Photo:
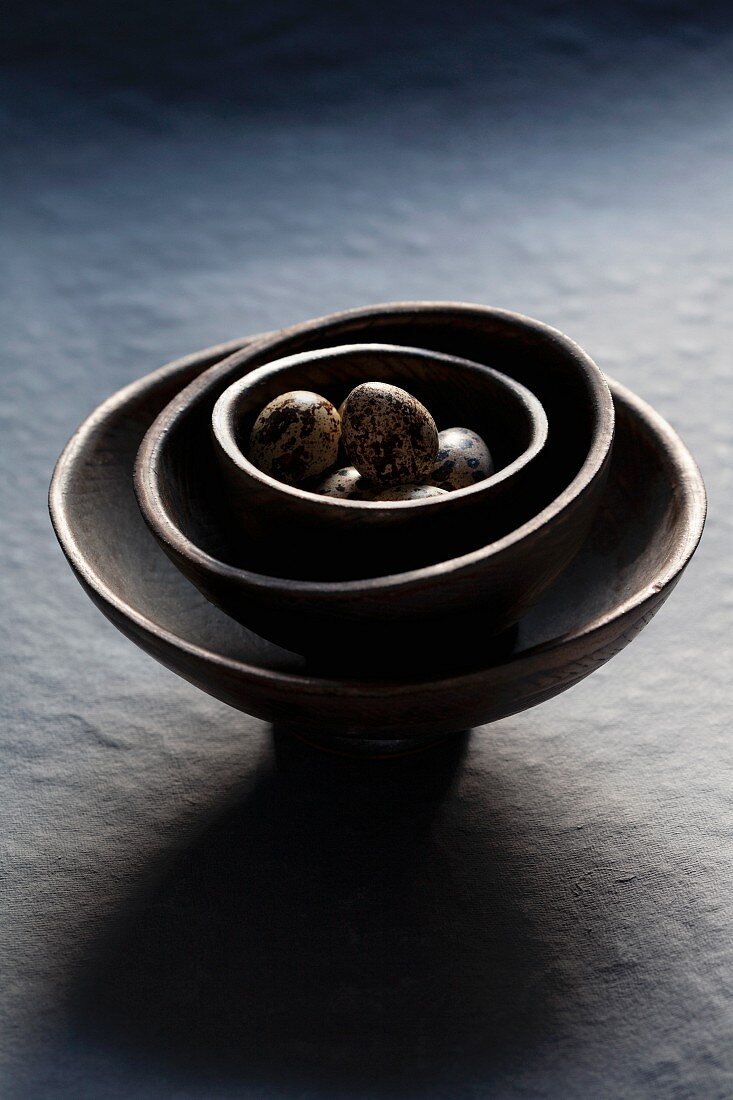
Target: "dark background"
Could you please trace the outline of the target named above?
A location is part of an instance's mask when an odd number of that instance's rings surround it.
[[[448,1098],[729,1097],[733,1095],[731,764],[731,419],[733,320],[733,21],[729,5],[674,3],[358,3],[153,3],[16,3],[6,15],[2,49],[1,562],[2,648],[0,1095],[15,1098]],[[657,406],[681,432],[703,467],[712,509],[701,550],[672,600],[639,640],[592,678],[544,707],[480,730],[441,752],[401,761],[360,763],[317,754],[199,693],[132,648],[90,605],[73,579],[51,535],[44,500],[53,462],[72,430],[97,402],[128,381],[191,349],[369,301],[422,297],[476,300],[531,313],[569,332],[610,372]]]

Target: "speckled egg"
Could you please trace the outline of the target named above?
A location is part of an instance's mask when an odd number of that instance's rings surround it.
[[[363,500],[370,499],[373,493],[373,488],[361,475],[355,467],[346,466],[328,474],[310,489],[314,492],[334,498]]]
[[[394,502],[416,500],[448,495],[448,490],[432,485],[400,485],[381,490],[371,498],[376,501]]]
[[[494,464],[489,450],[484,441],[477,433],[465,428],[450,428],[439,433],[439,450],[431,478],[432,484],[448,490],[454,490],[475,484],[490,476],[494,471]]]
[[[342,442],[350,463],[368,480],[380,484],[417,483],[428,479],[434,465],[438,449],[438,432],[432,416],[418,400],[401,388],[381,382],[368,382],[358,386],[350,392],[343,405]]]
[[[322,473],[335,463],[338,454],[341,429],[341,420],[335,407],[325,398],[311,391],[295,390],[278,396],[261,411],[255,422],[250,436],[248,456],[251,462],[261,470],[288,484],[296,484]]]

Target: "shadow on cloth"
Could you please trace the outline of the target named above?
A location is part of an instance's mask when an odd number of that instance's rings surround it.
[[[515,1070],[552,1028],[552,962],[542,941],[542,910],[528,914],[523,883],[539,854],[519,855],[512,792],[472,787],[470,798],[461,789],[446,797],[465,765],[466,735],[418,755],[385,761],[349,759],[316,751],[275,730],[274,752],[241,802],[213,812],[196,839],[174,852],[143,894],[132,901],[95,954],[82,981],[82,1027],[105,1044],[122,1045],[137,1064],[163,1064],[189,1081],[235,1081],[243,1088],[318,1086],[322,1093],[349,1088],[415,1094],[423,1087],[465,1083],[480,1074]]]

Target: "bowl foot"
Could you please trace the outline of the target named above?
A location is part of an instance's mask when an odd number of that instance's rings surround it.
[[[290,725],[278,725],[275,732],[279,735],[284,734],[318,751],[342,756],[377,759],[397,758],[424,752],[449,742],[456,742],[467,737],[467,731],[449,732],[410,737],[380,738],[372,738],[364,736],[330,734]]]

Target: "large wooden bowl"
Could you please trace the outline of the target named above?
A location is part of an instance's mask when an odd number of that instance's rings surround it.
[[[132,485],[134,461],[145,431],[178,391],[243,344],[236,343],[200,352],[149,375],[107,400],[80,426],[58,461],[50,491],[51,516],[60,544],[83,588],[101,610],[128,638],[185,679],[234,707],[272,722],[294,724],[312,737],[342,736],[351,745],[369,747],[428,742],[431,738],[502,718],[555,696],[596,670],[633,639],[666,600],[695,550],[702,532],[706,507],[704,487],[698,469],[681,440],[655,411],[620,385],[610,383],[617,415],[617,436],[607,484],[588,538],[569,568],[520,623],[515,648],[497,664],[484,658],[480,639],[464,669],[446,677],[401,677],[399,668],[388,681],[362,681],[357,667],[347,679],[314,674],[303,658],[274,647],[209,604],[164,555],[140,516]]]
[[[542,482],[541,455],[547,436],[547,419],[540,403],[525,387],[492,369],[438,353],[379,344],[351,345],[291,356],[248,373],[223,392],[212,412],[212,431],[222,476],[199,503],[232,530],[231,553],[235,563],[283,577],[332,581],[376,576],[431,564],[481,546],[509,532],[515,524],[515,500],[528,509],[534,483]],[[269,400],[291,390],[309,389],[330,398],[338,407],[351,389],[365,380],[387,382],[408,390],[434,414],[439,430],[456,425],[470,428],[490,442],[497,472],[485,480],[443,496],[403,502],[380,502],[331,498],[275,479],[254,466],[245,455],[253,422]],[[185,430],[171,435],[168,448],[149,448],[158,465],[138,472],[141,481],[160,479],[156,496],[166,495],[168,461],[183,466],[188,448]],[[155,530],[158,512],[145,516]],[[145,511],[149,497],[143,491],[140,504]]]
[[[613,405],[606,382],[592,360],[568,338],[537,321],[488,307],[424,303],[370,307],[298,326],[245,348],[209,370],[176,395],[156,420],[141,446],[135,485],[143,513],[164,550],[211,601],[270,640],[320,660],[344,655],[366,667],[398,667],[460,652],[460,640],[476,630],[495,636],[517,621],[567,565],[582,544],[605,485],[614,426]],[[365,340],[443,351],[450,347],[461,357],[492,365],[533,392],[544,407],[550,429],[531,493],[515,495],[511,529],[494,541],[431,565],[358,580],[297,580],[242,566],[227,529],[204,504],[219,476],[211,436],[211,416],[216,401],[231,383],[264,363],[300,351]],[[297,549],[297,524],[290,535]]]

